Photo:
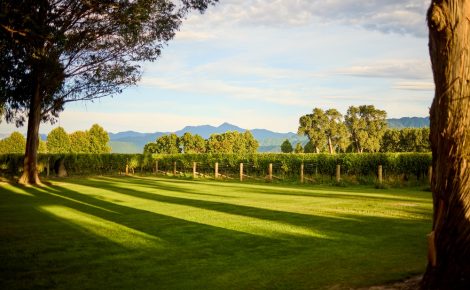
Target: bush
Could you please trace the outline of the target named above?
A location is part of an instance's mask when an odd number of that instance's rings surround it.
[[[38,161],[38,170],[43,176],[48,163],[51,170],[56,162],[63,159],[69,175],[89,175],[116,174],[124,172],[127,164],[132,172],[136,171],[142,174],[154,172],[156,161],[160,171],[172,172],[174,162],[176,162],[177,171],[192,174],[193,161],[197,163],[197,171],[207,176],[213,176],[215,163],[219,164],[219,173],[228,178],[238,179],[239,173],[239,164],[244,162],[244,173],[247,179],[264,180],[268,173],[268,166],[272,162],[274,180],[298,181],[301,164],[304,163],[304,174],[308,180],[331,183],[335,178],[337,164],[341,165],[341,175],[346,183],[373,184],[377,181],[377,167],[382,164],[384,181],[389,181],[390,184],[409,180],[422,182],[427,180],[426,176],[432,160],[431,153],[369,153],[357,154],[353,153],[341,154],[290,154],[268,153],[241,155],[231,154],[208,154],[61,154],[39,154]],[[2,154],[0,158],[0,174],[12,176],[18,175],[22,172],[23,154]]]

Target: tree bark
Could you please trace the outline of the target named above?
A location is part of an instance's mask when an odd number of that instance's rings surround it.
[[[431,125],[430,139],[433,156],[432,167],[433,165],[432,185],[434,212],[433,217],[433,232],[429,235],[428,266],[421,285],[422,289],[470,289],[470,165],[469,161],[470,151],[470,11],[470,2],[466,0],[433,0],[428,13],[429,37],[429,47],[435,85],[435,97],[430,111]]]
[[[328,136],[328,143],[329,153],[331,154],[335,153],[334,152],[332,141],[330,136]]]
[[[41,184],[38,174],[37,167],[37,160],[39,141],[39,129],[41,118],[41,105],[42,101],[41,98],[40,83],[36,77],[36,82],[34,86],[34,92],[30,104],[28,120],[28,125],[26,145],[24,161],[23,173],[21,177],[19,178],[18,183],[22,184],[26,184],[35,185]]]

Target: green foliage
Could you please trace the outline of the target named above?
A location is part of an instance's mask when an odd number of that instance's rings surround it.
[[[375,184],[378,165],[382,165],[384,178],[407,179],[419,180],[426,182],[426,175],[432,159],[430,153],[369,153],[357,154],[353,153],[341,154],[289,154],[275,153],[238,155],[238,154],[178,154],[40,154],[39,159],[44,164],[45,160],[49,160],[51,166],[58,160],[63,159],[68,173],[74,175],[114,174],[125,171],[125,167],[128,163],[130,168],[149,173],[153,172],[155,167],[155,161],[158,161],[160,171],[172,172],[173,168],[173,162],[177,162],[178,171],[191,172],[193,163],[197,162],[198,170],[208,175],[213,175],[215,162],[219,163],[219,171],[225,175],[238,178],[240,163],[244,163],[244,173],[255,178],[262,179],[266,176],[269,164],[273,164],[274,175],[284,179],[298,180],[299,172],[302,162],[306,176],[312,176],[321,182],[317,177],[327,176],[326,182],[330,182],[334,176],[337,164],[341,165],[341,173],[343,178],[360,183]],[[21,172],[23,155],[19,154],[1,154],[0,159],[1,172],[6,175],[16,175]]]
[[[223,153],[228,154],[240,154],[238,155],[252,154],[256,152],[260,144],[257,141],[249,131],[242,133],[235,131],[230,131],[220,134],[212,134],[207,141],[207,152],[215,154]]]
[[[182,147],[182,151],[185,153],[205,153],[206,151],[206,141],[201,136],[197,134],[193,136],[191,133],[187,132],[180,138],[180,144]]]
[[[326,142],[326,136],[324,130],[325,125],[327,121],[325,114],[323,110],[318,108],[313,108],[312,114],[308,114],[300,117],[299,122],[298,135],[306,135],[311,143],[315,149],[315,152],[318,153],[324,149]]]
[[[382,139],[381,144],[381,152],[430,152],[430,143],[429,139],[430,129],[428,128],[406,128],[404,129],[390,129],[386,130]]]
[[[380,142],[387,127],[386,118],[386,112],[382,110],[377,109],[372,105],[363,105],[358,107],[350,106],[345,117],[345,124],[347,127],[351,136],[351,140],[355,151],[359,153],[366,152],[378,152],[380,148]]]
[[[70,2],[58,1],[0,1],[0,10],[3,14],[0,18],[0,62],[2,66],[0,73],[0,106],[5,109],[6,121],[15,121],[19,124],[23,124],[33,97],[36,88],[39,92],[39,102],[43,120],[54,118],[64,109],[64,104],[73,101],[85,101],[120,93],[123,88],[136,84],[142,72],[141,63],[145,61],[154,61],[160,56],[163,46],[174,37],[175,33],[188,13],[193,10],[202,11],[218,0],[162,1],[158,0],[138,1],[74,1]]]
[[[146,61],[155,61],[161,54],[162,48],[174,37],[182,22],[192,10],[204,12],[209,5],[215,4],[218,0],[183,0],[167,1],[155,0],[133,1],[109,0],[111,1],[0,1],[0,99],[1,115],[6,115],[6,122],[14,122],[18,125],[23,125],[28,117],[27,145],[37,144],[40,122],[54,120],[63,110],[66,103],[77,101],[86,101],[118,94],[125,88],[137,84],[142,74],[142,63]],[[30,146],[26,152],[25,160],[27,173],[21,177],[21,183],[36,183],[36,158],[37,148]],[[51,138],[52,142],[48,151],[52,153],[70,152],[70,145],[63,139]],[[90,152],[110,152],[110,148],[103,139],[100,132],[96,132],[97,141],[92,138]]]
[[[255,139],[251,132],[251,131],[248,130],[243,133],[243,138],[245,145],[245,153],[248,154],[255,154],[257,151],[259,146],[259,142]],[[236,153],[238,152],[233,152]]]
[[[71,146],[71,153],[90,153],[90,138],[89,134],[85,131],[76,131],[69,135]]]
[[[47,148],[48,152],[53,154],[62,153],[70,153],[71,151],[71,143],[70,138],[66,132],[63,127],[58,127],[54,129],[50,131],[50,132],[47,136]]]
[[[189,133],[185,133],[183,136],[178,138],[176,134],[165,135],[161,136],[154,142],[149,143],[144,146],[144,154],[173,154],[182,152],[186,154],[201,153],[208,153],[217,154],[221,153],[228,154],[238,154],[242,155],[247,154],[256,154],[259,144],[250,131],[246,131],[243,133],[229,131],[221,134],[212,134],[208,140],[204,140],[200,135],[193,135]]]
[[[348,132],[344,124],[342,115],[335,109],[329,109],[325,111],[319,108],[314,108],[311,114],[304,115],[300,118],[299,123],[298,134],[305,135],[309,138],[311,145],[315,148],[315,152],[318,153],[327,147],[329,154],[339,151],[345,152],[345,151],[349,144],[349,139]]]
[[[19,153],[23,153],[25,152],[26,140],[24,136],[21,133],[17,132],[13,132],[10,136],[4,139],[0,140],[0,154]]]
[[[294,149],[293,149],[292,145],[287,138],[281,145],[281,152],[286,153],[292,153]]]
[[[109,136],[107,132],[100,126],[98,124],[94,124],[87,133],[89,137],[89,148],[90,148],[88,152],[93,154],[109,153],[111,152],[111,148],[109,145]]]
[[[294,152],[298,154],[299,153],[304,153],[304,149],[300,143],[297,143]]]
[[[38,153],[42,153],[43,154],[48,153],[47,146],[47,142],[43,141],[44,140],[39,139],[38,152]]]
[[[155,151],[155,153],[164,154],[172,154],[181,153],[180,142],[179,137],[175,134],[170,134],[168,135],[164,135],[156,139],[155,146],[154,146],[150,148],[147,148]],[[145,151],[144,149],[144,153],[145,152],[151,153],[151,151]]]
[[[310,141],[304,146],[304,153],[316,153],[315,150],[315,148]]]

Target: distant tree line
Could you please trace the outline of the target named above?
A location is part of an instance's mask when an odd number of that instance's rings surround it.
[[[242,133],[235,131],[230,131],[220,134],[213,134],[207,139],[205,139],[199,135],[193,135],[188,132],[179,138],[175,133],[164,135],[156,139],[156,141],[146,144],[144,148],[144,153],[172,154],[183,153],[191,154],[198,153],[223,153],[230,154],[234,153],[241,154],[253,154],[257,152],[259,144],[250,131],[246,131]]]
[[[430,151],[429,134],[429,128],[408,128],[399,130],[387,128],[386,115],[385,111],[377,109],[372,105],[363,105],[358,107],[354,106],[349,107],[345,116],[335,109],[323,110],[319,108],[314,108],[311,114],[303,115],[299,120],[298,134],[308,136],[309,142],[303,147],[299,142],[295,148],[286,139],[281,146],[281,151],[285,153],[289,153],[293,152],[298,153],[312,153],[329,152],[330,154],[338,152],[355,152],[359,153],[366,152],[423,152]]]
[[[111,153],[111,148],[109,145],[109,135],[102,127],[95,123],[89,130],[83,131],[76,131],[70,134],[67,133],[62,127],[58,127],[50,131],[45,141],[40,140],[38,152],[43,153],[59,154],[66,153]],[[18,132],[13,132],[10,136],[4,139],[0,140],[0,154],[15,153],[23,154],[25,152],[26,140],[22,134]]]

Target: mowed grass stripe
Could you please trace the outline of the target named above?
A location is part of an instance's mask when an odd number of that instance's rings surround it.
[[[350,187],[346,188],[212,182],[146,177],[98,177],[53,180],[44,188],[26,188],[4,183],[0,185],[0,289],[104,289],[327,289],[331,287],[345,288],[371,285],[401,279],[425,270],[425,236],[430,228],[432,206],[430,193],[416,189],[399,189],[379,190],[369,187]]]

